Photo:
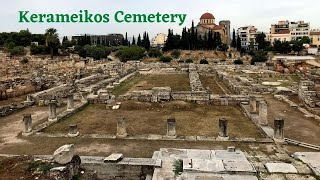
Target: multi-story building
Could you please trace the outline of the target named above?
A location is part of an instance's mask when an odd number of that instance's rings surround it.
[[[99,45],[99,44],[111,46],[117,46],[122,44],[124,39],[124,36],[121,34],[117,34],[99,35],[93,35],[87,34],[85,35],[78,35],[72,36],[72,40],[74,40],[78,42],[82,38],[86,36],[86,37],[90,37],[90,41],[91,45]]]
[[[320,47],[320,29],[316,29],[318,30],[311,30],[310,35],[309,35],[311,43],[309,44],[314,45],[316,45],[314,46]]]
[[[289,27],[289,29],[291,33],[291,39],[294,40],[299,40],[306,36],[309,36],[310,32],[310,23],[307,23],[303,21],[300,21],[296,22],[290,22]]]
[[[162,33],[158,33],[152,40],[151,42],[151,46],[154,47],[163,48],[167,39],[167,35]]]
[[[309,36],[310,30],[310,23],[307,23],[303,21],[292,22],[287,20],[288,21],[278,21],[278,24],[272,24],[270,30],[270,39],[272,43],[277,40],[284,41],[299,40],[303,38],[305,36]]]
[[[247,26],[243,27],[240,27],[237,31],[237,33],[241,40],[241,47],[248,50],[249,49],[253,46],[254,49],[257,49],[258,47],[256,43],[256,35],[258,34],[257,29],[256,27],[252,26]]]

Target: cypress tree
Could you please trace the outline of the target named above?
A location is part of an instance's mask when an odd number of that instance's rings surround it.
[[[137,42],[137,45],[140,46],[142,45],[141,37],[140,34],[139,34]]]
[[[233,29],[233,35],[232,42],[231,46],[234,48],[238,47],[237,46],[236,37],[235,29]]]
[[[132,45],[136,45],[135,38],[133,35],[132,44]]]
[[[237,37],[237,41],[236,46],[238,51],[241,51],[241,40],[239,34]]]

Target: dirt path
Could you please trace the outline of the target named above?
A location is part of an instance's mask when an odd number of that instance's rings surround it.
[[[0,119],[0,140],[1,138],[0,145],[0,150],[5,146],[9,144],[25,143],[29,143],[25,140],[21,139],[17,137],[20,132],[22,132],[24,126],[22,120],[23,114],[27,113],[31,113],[33,122],[32,122],[34,127],[34,124],[39,124],[41,120],[42,119],[48,116],[48,107],[41,107],[33,106],[28,108],[8,116],[1,118]],[[64,111],[66,107],[59,107],[57,110],[58,113]]]
[[[263,97],[267,100],[268,106],[268,119],[269,123],[273,128],[273,120],[277,117],[283,117],[285,121],[285,126],[284,131],[285,137],[300,141],[317,145],[320,145],[320,138],[319,140],[320,134],[320,127],[319,122],[312,118],[308,118],[304,116],[304,114],[297,110],[297,109],[289,107],[289,105],[285,102],[274,99],[272,95],[267,95]]]

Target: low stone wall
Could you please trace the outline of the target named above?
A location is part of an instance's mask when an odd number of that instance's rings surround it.
[[[1,106],[0,109],[0,117],[9,116],[7,115],[13,114],[13,113],[23,109],[29,106],[28,104],[21,103],[19,104],[13,104],[5,106]]]
[[[104,157],[87,157],[87,161],[86,158],[81,157],[83,160],[80,167],[85,171],[83,179],[87,179],[87,175],[89,178],[93,176],[98,179],[111,180],[117,179],[136,180],[146,179],[148,175],[152,177],[153,172],[155,164],[151,163],[151,164],[147,162],[151,161],[155,161],[153,159],[141,158],[125,158],[117,163],[104,163],[103,161]]]

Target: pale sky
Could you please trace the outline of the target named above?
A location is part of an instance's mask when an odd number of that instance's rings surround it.
[[[289,20],[291,21],[304,20],[311,23],[311,29],[320,29],[319,11],[320,0],[238,0],[199,0],[195,1],[189,0],[2,0],[0,7],[1,24],[0,29],[1,32],[17,31],[28,28],[33,33],[42,33],[48,28],[53,27],[57,29],[60,36],[70,36],[76,34],[96,34],[123,33],[128,32],[129,38],[145,31],[149,32],[151,38],[158,33],[167,33],[168,28],[174,29],[174,32],[180,34],[184,26],[190,27],[192,19],[197,24],[201,15],[206,12],[212,13],[215,16],[217,24],[220,20],[230,20],[232,28],[237,28],[241,26],[252,25],[256,26],[258,30],[268,32],[271,24],[275,23],[279,20]],[[19,17],[18,11],[26,11],[27,9],[31,13],[78,13],[79,10],[89,10],[90,13],[110,14],[110,23],[56,23],[52,24],[44,23],[23,23],[25,24],[18,23]],[[113,18],[114,13],[120,10],[129,13],[158,13],[187,14],[186,22],[180,27],[177,22],[169,24],[165,23],[155,24],[157,23],[116,23]]]

